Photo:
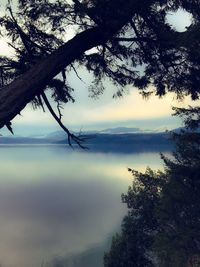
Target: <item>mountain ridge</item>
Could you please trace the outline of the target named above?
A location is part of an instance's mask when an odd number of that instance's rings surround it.
[[[161,133],[128,133],[118,134],[98,133],[94,135],[88,135],[89,138],[82,144],[90,150],[88,151],[95,152],[106,152],[127,153],[131,153],[139,151],[153,151],[157,152],[170,151],[174,148],[174,143],[169,139],[170,133],[166,132]],[[58,136],[53,135],[54,138],[39,138],[17,137],[0,137],[0,145],[62,145],[68,147],[67,137],[64,132],[64,137],[57,139]],[[72,142],[73,146],[79,149],[77,145]]]

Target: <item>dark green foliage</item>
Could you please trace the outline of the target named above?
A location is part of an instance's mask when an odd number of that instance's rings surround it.
[[[61,14],[62,11],[62,15],[66,7],[67,6],[58,1],[54,4],[46,1],[18,1],[18,7],[17,12],[12,10],[12,3],[7,6],[7,15],[1,18],[0,17],[0,22],[2,26],[1,30],[1,34],[9,39],[11,47],[15,49],[15,57],[11,59],[7,58],[1,58],[1,77],[0,86],[3,87],[28,70],[32,65],[36,65],[40,59],[52,52],[64,43],[62,39],[64,31],[60,26],[63,18]],[[63,81],[59,78],[54,79],[46,84],[46,87],[54,90],[52,96],[57,103],[63,102],[65,103],[73,99],[71,95],[72,89],[67,85],[63,75]],[[34,107],[40,106],[42,102],[38,100],[38,96],[34,96],[33,103]]]
[[[110,251],[105,254],[104,263],[104,267],[111,267],[126,266],[130,267],[134,266],[141,267],[154,266],[154,260],[152,257],[151,249],[153,242],[153,237],[152,232],[156,231],[158,226],[157,219],[155,215],[155,208],[159,200],[160,189],[159,184],[161,187],[164,181],[161,177],[163,174],[159,172],[158,174],[154,173],[151,169],[147,169],[145,174],[130,170],[132,171],[135,178],[133,184],[133,188],[130,187],[127,194],[122,196],[122,201],[127,204],[129,211],[128,215],[124,219],[122,225],[122,232],[120,235],[116,235],[113,239]]]
[[[1,77],[0,86],[3,86],[25,72],[41,58],[55,50],[70,38],[69,31],[79,32],[97,26],[104,32],[117,22],[122,21],[121,29],[114,35],[109,36],[107,41],[96,48],[94,52],[89,54],[85,53],[77,59],[77,63],[87,68],[95,76],[92,96],[96,96],[104,90],[103,79],[109,79],[118,87],[115,96],[122,96],[126,91],[126,84],[138,87],[145,96],[149,96],[149,85],[153,85],[153,90],[157,95],[162,96],[168,91],[176,92],[179,97],[190,94],[193,99],[199,98],[200,83],[199,74],[200,67],[199,19],[200,10],[198,1],[192,0],[167,0],[163,1],[147,0],[143,1],[135,0],[128,0],[125,5],[123,0],[74,0],[69,2],[62,0],[53,1],[45,0],[32,0],[26,1],[18,0],[18,9],[12,8],[12,2],[8,0],[7,14],[0,19],[1,29],[1,35],[7,37],[15,51],[15,58],[11,59],[5,58],[0,58],[0,67]],[[182,33],[175,32],[166,22],[166,14],[171,11],[175,11],[182,7],[193,15],[193,22],[186,32]],[[71,100],[71,92],[64,80],[62,88],[58,82],[58,91],[63,90],[63,95],[68,95]],[[71,67],[67,65],[64,71],[69,72]],[[55,89],[55,83],[51,89]],[[66,102],[66,98],[60,97]],[[138,71],[139,66],[142,71]],[[47,87],[51,87],[51,82]]]
[[[176,150],[172,159],[167,158],[162,155],[165,167],[164,172],[155,172],[148,168],[145,173],[140,173],[130,169],[134,177],[133,186],[129,188],[128,193],[122,196],[122,201],[127,204],[129,211],[122,224],[122,234],[113,239],[110,252],[105,255],[105,267],[132,266],[149,266],[148,264],[140,261],[140,259],[149,259],[151,266],[174,267],[180,267],[187,266],[188,262],[194,260],[197,264],[200,253],[200,156],[200,133],[189,131],[187,132],[183,131],[179,134],[174,134],[173,138],[176,142]],[[176,109],[176,113],[187,118],[188,109]],[[196,118],[189,113],[194,120],[199,121],[199,110],[191,109],[196,114]],[[121,260],[122,264],[115,258],[116,253]]]
[[[173,110],[175,111],[174,115],[179,116],[181,117],[184,122],[186,127],[189,129],[193,130],[197,129],[200,125],[200,107],[193,107],[189,106],[186,110],[186,108],[175,108],[174,106]]]

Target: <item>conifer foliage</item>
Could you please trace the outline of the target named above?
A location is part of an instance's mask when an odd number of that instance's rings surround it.
[[[176,114],[184,118],[187,127],[187,122],[192,120],[193,130],[187,128],[179,133],[173,134],[173,138],[176,143],[176,149],[172,158],[168,158],[162,155],[164,163],[164,171],[154,171],[148,168],[144,174],[130,169],[133,175],[133,185],[128,190],[127,194],[122,195],[122,201],[126,203],[129,211],[127,216],[123,220],[121,233],[114,237],[112,243],[110,251],[105,254],[104,263],[104,267],[116,267],[120,266],[137,267],[153,266],[170,267],[186,267],[190,266],[195,267],[200,265],[200,171],[200,135],[199,130],[193,131],[200,125],[199,108],[191,108],[185,109],[175,108]]]
[[[0,33],[2,38],[6,37],[15,52],[14,57],[0,57],[0,127],[7,125],[10,129],[11,121],[30,101],[37,107],[50,102],[44,96],[46,90],[50,88],[52,92],[52,97],[57,103],[59,115],[52,114],[62,126],[60,105],[74,100],[72,93],[74,89],[69,86],[68,73],[74,70],[78,76],[78,66],[85,67],[94,77],[93,83],[89,87],[94,96],[101,94],[104,89],[103,79],[110,80],[116,87],[115,96],[120,96],[127,91],[127,85],[137,87],[146,97],[153,93],[162,96],[168,91],[173,91],[180,97],[191,95],[192,99],[198,99],[200,87],[199,72],[200,52],[199,33],[199,24],[200,8],[197,0],[186,0],[182,1],[172,0],[126,0],[43,0],[14,0],[8,2],[6,14],[0,18]],[[166,16],[169,12],[174,12],[181,8],[192,14],[191,26],[184,32],[178,32],[167,23]],[[69,140],[76,138],[68,132]]]

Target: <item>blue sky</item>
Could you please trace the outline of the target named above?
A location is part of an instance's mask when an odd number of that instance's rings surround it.
[[[119,99],[113,99],[112,97],[115,89],[111,84],[107,83],[106,89],[105,93],[96,100],[90,98],[87,87],[90,85],[91,79],[87,72],[82,69],[78,72],[84,82],[80,81],[76,76],[75,73],[70,74],[69,81],[75,90],[74,95],[76,100],[75,104],[69,103],[64,106],[63,113],[63,121],[71,130],[89,130],[100,129],[123,126],[130,127],[138,127],[144,130],[148,129],[157,131],[179,127],[181,123],[179,119],[171,116],[172,110],[171,111],[172,106],[186,106],[192,103],[188,97],[183,103],[178,102],[173,94],[168,94],[161,99],[153,95],[149,100],[144,100],[135,88],[129,86],[127,95]],[[22,132],[27,133],[42,133],[52,131],[59,129],[55,122],[47,110],[45,114],[41,109],[34,111],[30,105],[28,105],[22,112],[22,116],[16,117],[13,121],[15,132],[17,134]],[[184,31],[186,26],[189,26],[191,19],[190,15],[180,10],[175,15],[170,13],[167,18],[168,22],[178,31]],[[0,39],[0,54],[10,54],[12,52],[7,46],[4,40]]]

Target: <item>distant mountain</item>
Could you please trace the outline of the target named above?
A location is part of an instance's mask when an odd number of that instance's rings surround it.
[[[110,128],[102,130],[97,130],[83,131],[82,133],[83,135],[98,134],[116,134],[133,133],[139,133],[148,132],[148,130],[146,131],[144,131],[139,128],[134,128],[122,127],[119,127],[115,128]],[[66,133],[63,131],[57,131],[50,133],[45,136],[45,138],[56,140],[61,140],[65,138],[66,138]],[[78,134],[76,133],[72,131],[72,133]]]
[[[171,132],[177,133],[181,133],[181,131],[194,132],[192,130],[188,129],[187,129],[184,127],[181,127],[174,129],[170,131],[169,130],[169,134]],[[195,129],[195,132],[200,132],[200,128],[196,128],[198,129]]]
[[[91,152],[98,151],[100,152],[131,153],[139,151],[169,151],[173,149],[174,145],[173,141],[169,140],[170,133],[165,132],[163,133],[141,133],[139,128],[135,128],[117,127],[119,128],[106,129],[102,131],[99,131],[96,133],[94,138],[89,138],[84,142],[85,146],[89,148]],[[61,131],[56,131],[47,135],[43,138],[38,138],[16,137],[14,136],[10,137],[6,137],[0,136],[0,144],[35,144],[40,144],[67,145],[67,137],[65,132]],[[90,136],[90,133],[94,133],[91,131],[82,134]],[[134,129],[135,133],[129,133],[129,131],[133,131]],[[176,129],[178,133],[181,129]]]
[[[131,153],[139,151],[158,151],[156,152],[171,151],[174,146],[174,142],[169,139],[170,135],[169,133],[149,133],[151,134],[143,133],[135,133],[131,134],[96,134],[95,138],[90,138],[85,141],[84,145],[92,151],[107,152]],[[66,139],[55,142],[61,144],[66,144]]]
[[[127,133],[132,133],[139,132],[143,131],[139,128],[134,128],[122,127],[118,127],[116,128],[110,128],[103,130],[97,132],[101,133],[120,134]]]
[[[57,131],[50,133],[45,136],[44,138],[56,140],[61,140],[65,138],[66,138],[66,133],[63,131]]]

